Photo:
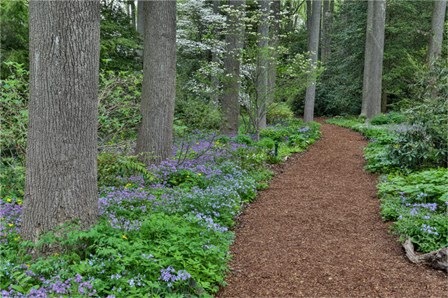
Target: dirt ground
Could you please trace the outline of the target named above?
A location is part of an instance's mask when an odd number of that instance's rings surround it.
[[[227,279],[228,285],[218,293],[217,297],[448,297],[448,279],[445,273],[412,264],[405,257],[397,237],[388,233],[388,224],[383,222],[379,214],[379,201],[376,195],[377,177],[364,171],[363,148],[368,142],[359,134],[344,128],[322,124],[323,137],[306,152],[288,162],[282,173],[276,176],[266,191],[261,192],[257,200],[246,209],[236,230],[236,239],[232,248],[233,260],[230,265],[232,270]]]

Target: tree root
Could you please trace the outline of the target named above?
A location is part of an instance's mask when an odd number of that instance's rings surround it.
[[[441,249],[424,254],[416,254],[414,250],[414,246],[409,238],[403,244],[404,250],[405,248],[406,255],[411,262],[417,264],[424,264],[436,269],[444,271],[448,273],[448,247],[441,248]]]

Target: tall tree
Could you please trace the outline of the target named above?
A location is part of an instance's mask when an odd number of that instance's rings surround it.
[[[213,13],[215,15],[219,15],[220,13],[220,1],[218,0],[212,0],[212,4],[211,2]],[[213,74],[211,78],[212,84],[212,86],[214,90],[219,90],[220,82],[219,78],[218,78],[217,74]],[[212,62],[218,65],[220,60],[219,55],[216,50],[213,50],[211,54],[212,56]],[[214,104],[218,104],[219,102],[219,93],[215,91],[215,95],[214,93],[211,98]],[[218,29],[214,28],[213,32],[217,39],[220,39],[220,33]]]
[[[310,2],[312,3],[311,8],[311,12],[306,15],[311,15],[311,19],[307,21],[308,27],[308,50],[310,53],[311,62],[310,69],[311,74],[309,75],[308,86],[306,90],[305,104],[304,115],[304,121],[307,122],[314,120],[314,111],[316,88],[316,79],[314,74],[317,66],[317,60],[319,44],[320,19],[322,4],[321,0],[313,0],[311,1],[307,1],[307,5],[310,5]]]
[[[240,88],[240,73],[241,53],[243,45],[244,24],[242,24],[240,17],[245,5],[244,0],[228,0],[229,10],[227,17],[227,27],[225,39],[226,45],[226,49],[224,57],[224,69],[225,77],[223,81],[222,110],[223,117],[222,132],[225,134],[236,134],[238,131],[238,121],[240,110],[239,96]]]
[[[142,122],[138,133],[136,153],[141,155],[141,160],[148,164],[153,163],[158,163],[169,156],[172,152],[174,108],[176,87],[176,1],[149,1],[144,4],[144,64],[143,68],[144,74],[142,85],[142,99],[141,104]]]
[[[138,28],[137,27],[136,22],[136,8],[135,1],[133,0],[129,0],[129,5],[130,13],[131,23],[134,29]]]
[[[270,0],[259,0],[260,10],[260,18],[258,26],[258,50],[256,74],[256,92],[257,96],[256,100],[257,114],[256,120],[257,131],[266,127],[266,117],[269,95],[272,91],[270,88],[270,82],[269,71],[270,67],[269,44],[269,28]]]
[[[373,29],[374,1],[368,1],[367,16],[366,35],[364,59],[363,85],[362,96],[361,116],[366,116],[367,112],[367,101],[369,90],[369,84],[370,68],[372,64],[372,54],[374,43],[375,43]]]
[[[369,1],[368,12],[368,20],[366,41],[365,62],[363,89],[363,104],[365,116],[370,119],[381,112],[382,82],[383,57],[384,49],[385,14],[386,14],[386,0]],[[371,25],[369,27],[369,21]]]
[[[334,0],[323,0],[322,24],[321,27],[321,62],[326,63],[330,54],[331,48],[330,49],[331,39],[331,30],[333,18],[334,8]]]
[[[270,34],[269,46],[270,50],[269,65],[269,87],[268,102],[270,103],[274,102],[276,91],[277,69],[278,50],[279,42],[280,27],[281,17],[280,13],[281,11],[281,4],[280,0],[273,0],[271,3],[272,20],[269,32]]]
[[[430,68],[432,68],[434,61],[438,59],[442,51],[443,33],[444,28],[445,18],[447,7],[447,0],[434,0],[433,8],[432,21],[432,25],[430,38],[428,52],[428,63]]]
[[[137,3],[137,28],[136,28],[139,33],[143,36],[144,32],[144,8],[143,10],[144,2],[146,2],[142,0],[138,0]]]
[[[100,14],[100,1],[47,1],[31,0],[29,4],[30,46],[30,91],[28,137],[26,160],[26,176],[22,231],[23,238],[35,242],[40,235],[68,221],[77,220],[83,229],[93,224],[97,218],[98,212],[97,169],[97,109],[99,60]]]

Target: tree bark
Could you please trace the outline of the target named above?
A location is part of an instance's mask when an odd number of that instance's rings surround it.
[[[428,52],[428,64],[431,70],[434,63],[440,56],[442,51],[443,33],[444,28],[445,18],[447,7],[447,0],[435,0],[433,6],[432,21],[432,25],[430,38]]]
[[[212,88],[217,91],[218,91],[220,86],[220,82],[219,77],[215,74],[213,74],[211,78]],[[218,0],[212,0],[212,6],[213,12],[216,16],[220,14],[220,1]],[[214,93],[211,97],[211,99],[213,103],[217,108],[219,104],[219,92],[214,92]],[[218,54],[216,50],[213,50],[211,54],[212,58],[212,62],[218,65],[220,60]],[[217,38],[221,39],[219,33],[218,29],[215,28],[213,33],[215,34]]]
[[[45,1],[31,0],[29,4],[30,44],[30,89],[28,134],[26,158],[26,172],[25,193],[21,232],[24,239],[35,242],[44,233],[72,220],[79,220],[80,228],[87,228],[96,222],[98,211],[97,166],[97,109],[99,58],[100,18],[100,1]]]
[[[376,115],[381,113],[382,78],[384,43],[385,20],[386,2],[385,0],[378,0],[373,2],[369,9],[373,9],[372,22],[372,31],[370,41],[372,43],[369,51],[366,47],[366,55],[370,55],[370,58],[366,58],[370,62],[367,69],[364,70],[365,88],[365,92],[363,92],[363,101],[365,101],[365,110],[367,119],[371,119]],[[368,11],[368,16],[372,13]]]
[[[145,0],[144,2],[143,0],[138,0],[137,5],[137,30],[143,37],[144,33],[144,9],[143,9]]]
[[[305,106],[304,113],[304,121],[306,122],[313,121],[314,117],[315,92],[316,90],[316,79],[314,73],[316,69],[317,64],[317,60],[319,45],[320,17],[322,4],[321,0],[313,0],[312,3],[311,19],[308,25],[310,26],[308,32],[308,50],[310,53],[311,62],[310,69],[311,74],[308,83],[309,85],[306,90]]]
[[[142,99],[141,104],[142,122],[139,131],[137,140],[136,153],[140,155],[140,159],[147,164],[153,163],[157,164],[172,154],[173,130],[174,109],[176,86],[176,1],[149,1],[144,4],[144,26],[145,30],[144,41],[144,76],[142,84]]]
[[[269,24],[270,0],[259,0],[260,8],[260,20],[258,26],[258,52],[256,74],[256,90],[257,94],[256,99],[257,114],[256,119],[256,127],[257,131],[266,128],[266,116],[270,90],[269,89],[269,70],[270,66],[269,55]]]
[[[372,52],[375,43],[373,31],[374,1],[368,1],[367,14],[366,36],[364,58],[363,86],[362,94],[362,98],[361,115],[359,116],[366,116],[367,112],[367,103],[369,92],[368,88],[371,86],[368,84],[370,73],[370,67],[372,64]]]
[[[129,2],[130,10],[131,23],[134,29],[136,29],[136,8],[134,0],[130,0]]]
[[[334,0],[324,0],[323,5],[322,23],[321,28],[321,59],[322,63],[326,63],[330,54],[330,45],[331,41],[330,36],[332,24],[334,5]]]
[[[269,95],[268,98],[268,102],[270,103],[274,102],[276,94],[277,65],[278,51],[279,40],[280,28],[280,20],[281,22],[280,15],[281,5],[280,0],[275,0],[271,2],[272,20],[273,18],[272,24],[270,30],[270,36],[269,45],[271,53],[269,59],[269,86],[268,91]]]
[[[224,69],[225,77],[223,81],[222,110],[223,122],[221,130],[223,134],[231,135],[238,133],[238,121],[240,110],[239,96],[240,86],[240,64],[243,41],[244,23],[243,25],[239,17],[239,13],[244,9],[245,2],[240,0],[228,0],[228,4],[232,11],[227,18],[228,25],[225,38],[226,46],[226,50],[224,58]]]

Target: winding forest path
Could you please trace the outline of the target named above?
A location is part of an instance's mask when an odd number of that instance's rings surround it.
[[[379,201],[376,197],[376,177],[364,171],[363,148],[367,143],[361,135],[344,128],[322,124],[323,138],[312,146],[309,151],[289,162],[283,173],[276,176],[268,190],[262,192],[254,203],[249,206],[241,217],[232,251],[234,258],[230,265],[233,271],[227,279],[229,285],[221,290],[219,297],[404,297],[446,297],[448,290],[448,280],[444,273],[427,269],[408,262],[396,237],[388,233],[388,225],[381,220],[379,213]]]

